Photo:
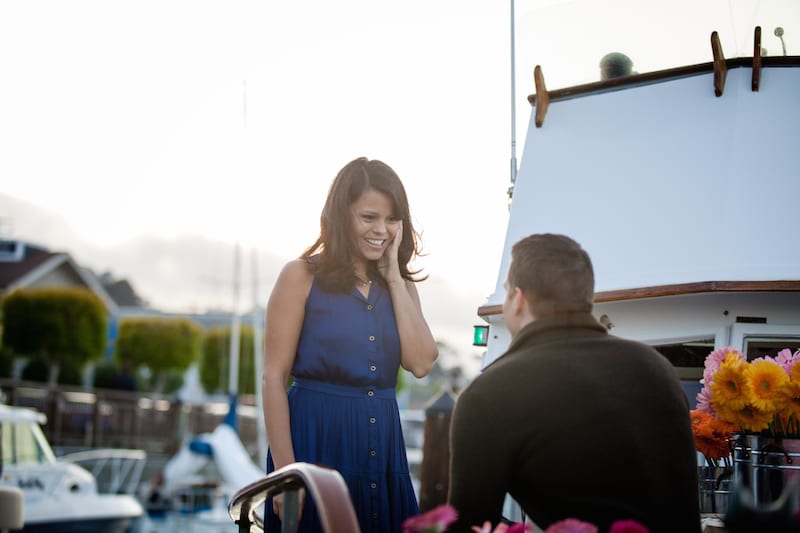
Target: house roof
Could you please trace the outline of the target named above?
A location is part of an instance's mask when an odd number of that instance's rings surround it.
[[[144,303],[128,281],[124,279],[118,280],[114,280],[104,274],[99,278],[104,288],[115,302],[118,306],[133,307],[141,307]]]
[[[12,252],[0,254],[0,293],[5,293],[21,288],[37,286],[83,286],[91,290],[103,303],[109,313],[115,315],[119,312],[118,306],[94,275],[77,265],[68,253],[52,252],[40,247],[17,241],[3,241],[4,245],[13,244],[5,248]]]
[[[4,292],[10,287],[23,278],[29,273],[39,268],[55,256],[60,255],[35,246],[25,244],[21,259],[17,260],[0,260],[0,292]]]

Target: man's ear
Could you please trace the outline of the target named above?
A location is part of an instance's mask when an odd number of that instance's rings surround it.
[[[528,307],[528,303],[527,298],[524,292],[518,287],[514,287],[512,295],[512,309],[515,315],[518,316],[523,315],[526,311]]]

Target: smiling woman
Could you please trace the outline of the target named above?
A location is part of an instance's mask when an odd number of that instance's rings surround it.
[[[421,248],[410,218],[405,188],[396,173],[382,161],[358,158],[344,166],[332,183],[320,220],[320,235],[301,257],[285,265],[269,298],[266,315],[263,381],[264,415],[270,446],[267,464],[268,473],[298,461],[319,464],[339,470],[347,484],[362,532],[399,532],[404,519],[419,512],[410,474],[395,393],[400,365],[419,378],[428,373],[439,352],[422,312],[416,282],[425,279],[409,266]],[[301,531],[318,531],[318,514],[313,502],[301,497]],[[266,529],[278,531],[283,514],[283,500],[280,494],[267,504]],[[292,385],[287,394],[285,390],[291,376]]]
[[[366,260],[379,261],[383,256],[388,242],[396,237],[399,231],[402,241],[402,220],[394,213],[391,199],[383,193],[373,189],[367,189],[352,205],[352,230],[355,246]],[[360,268],[356,278],[365,283],[364,278],[369,277],[367,272],[360,273]]]

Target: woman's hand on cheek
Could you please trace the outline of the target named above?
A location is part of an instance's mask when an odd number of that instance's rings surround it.
[[[403,231],[403,225],[401,220],[397,226],[397,230],[391,240],[378,264],[379,269],[384,278],[388,282],[401,279],[398,258],[399,248],[402,241]]]

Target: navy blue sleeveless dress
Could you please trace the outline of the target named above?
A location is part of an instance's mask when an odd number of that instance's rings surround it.
[[[313,281],[305,307],[305,316],[292,373],[294,381],[288,392],[292,440],[296,460],[336,468],[346,481],[362,533],[400,532],[402,521],[419,512],[410,477],[395,392],[400,361],[400,342],[390,295],[387,289],[376,283],[371,284],[368,299],[355,289],[349,294],[323,292]],[[322,531],[316,510],[307,493],[299,530],[305,532]],[[280,532],[280,522],[272,511],[272,503],[268,500],[265,511],[266,532]],[[274,471],[271,452],[268,456],[267,473]]]

